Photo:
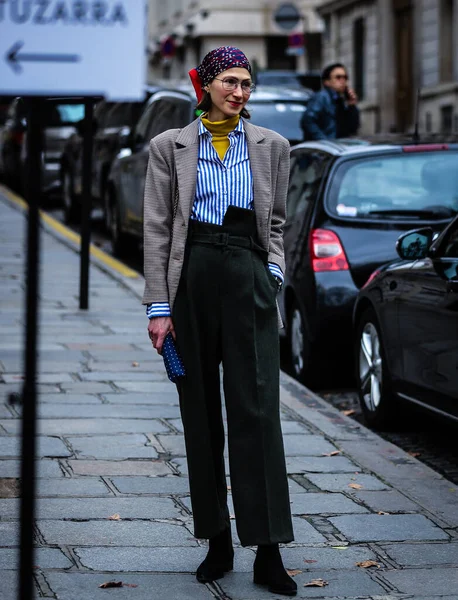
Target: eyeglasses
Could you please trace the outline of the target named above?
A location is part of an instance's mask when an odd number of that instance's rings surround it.
[[[229,77],[222,79],[216,77],[214,78],[222,82],[222,86],[224,90],[229,91],[235,91],[240,84],[242,92],[246,94],[250,94],[254,91],[256,87],[253,83],[249,83],[248,81],[244,81],[240,82],[238,79]]]
[[[340,74],[336,74],[338,75],[334,75],[334,78],[339,80],[341,79],[348,80],[348,75]]]

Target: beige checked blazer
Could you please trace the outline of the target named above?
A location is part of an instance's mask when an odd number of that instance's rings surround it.
[[[169,302],[172,311],[182,269],[189,220],[195,196],[199,143],[199,119],[184,128],[169,130],[150,140],[150,152],[145,185],[144,204],[144,267],[145,287],[142,303],[146,304],[154,302]],[[244,124],[253,179],[255,213],[260,244],[268,251],[268,260],[285,270],[282,230],[285,218],[285,208],[289,177],[290,147],[287,140],[271,130],[256,126],[244,120]],[[177,184],[178,186],[178,203],[175,219],[173,219],[173,207]],[[172,221],[173,233],[171,239]]]

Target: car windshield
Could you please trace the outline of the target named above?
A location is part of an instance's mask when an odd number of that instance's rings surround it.
[[[410,152],[394,155],[353,160],[343,163],[336,173],[328,199],[328,208],[335,216],[353,219],[398,219],[415,220],[447,219],[458,213],[458,151]]]
[[[300,125],[301,118],[306,109],[306,101],[288,101],[275,101],[264,102],[253,100],[248,103],[247,107],[251,115],[250,122],[256,125],[265,127],[273,130],[279,133],[292,143],[298,142],[302,140],[303,134]]]

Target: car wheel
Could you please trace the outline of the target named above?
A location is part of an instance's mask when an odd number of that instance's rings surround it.
[[[113,252],[116,257],[121,258],[128,256],[132,248],[131,245],[131,238],[123,232],[120,210],[115,191],[112,188],[109,192],[109,219],[111,239],[112,239]]]
[[[390,375],[387,364],[378,321],[374,310],[370,308],[363,313],[357,328],[356,345],[357,384],[361,408],[367,424],[375,429],[392,429],[397,423],[397,411],[400,417],[400,405],[392,391]]]
[[[310,344],[304,322],[303,315],[298,305],[295,301],[290,310],[288,326],[288,336],[290,352],[291,364],[294,376],[303,383],[311,384],[310,375],[310,367],[309,363],[311,353],[310,348]]]
[[[80,220],[81,216],[81,205],[80,198],[76,195],[74,191],[73,176],[69,170],[65,169],[62,176],[62,195],[64,214],[64,219],[67,224]]]

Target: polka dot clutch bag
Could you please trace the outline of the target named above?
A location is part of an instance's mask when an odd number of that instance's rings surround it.
[[[172,334],[168,333],[164,340],[162,350],[162,354],[168,377],[172,382],[176,383],[177,379],[185,376],[185,371],[182,359],[177,350]]]

